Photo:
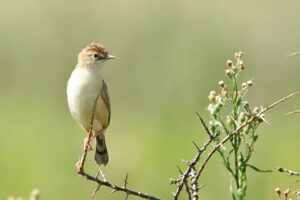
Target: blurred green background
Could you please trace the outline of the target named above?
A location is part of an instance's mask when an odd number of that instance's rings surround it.
[[[178,177],[177,164],[185,168],[180,159],[192,160],[196,152],[191,142],[196,141],[200,146],[207,137],[195,114],[197,110],[208,121],[207,104],[207,97],[211,89],[218,90],[218,80],[224,79],[225,61],[233,57],[234,52],[241,50],[245,52],[246,72],[240,77],[246,81],[254,77],[254,85],[247,96],[251,106],[269,104],[283,96],[300,89],[300,57],[282,58],[285,54],[300,50],[299,1],[204,1],[188,0],[184,1],[138,0],[114,1],[57,1],[20,0],[22,1],[1,1],[0,16],[0,117],[1,125],[0,148],[0,199],[5,199],[9,196],[28,196],[32,188],[39,188],[42,200],[65,199],[88,199],[96,185],[83,179],[77,175],[75,165],[83,150],[84,131],[76,124],[69,113],[66,97],[66,84],[71,72],[76,64],[79,51],[92,41],[102,43],[117,59],[108,63],[103,73],[109,89],[112,107],[112,119],[107,135],[107,143],[111,161],[103,170],[110,181],[120,185],[129,172],[129,187],[165,198],[170,198],[175,186],[169,186],[169,179]],[[265,115],[272,125],[262,125],[259,130],[260,137],[255,147],[255,151],[251,163],[263,169],[275,169],[278,165],[300,171],[299,148],[300,114],[284,117],[283,113],[300,108],[299,97],[295,97],[279,106]],[[216,154],[206,167],[200,182],[208,185],[199,192],[202,199],[230,199],[229,191],[230,177]],[[275,199],[275,187],[295,189],[295,180],[277,172],[261,174],[249,170],[249,178],[248,199]],[[109,189],[101,188],[94,199],[124,199],[124,193],[109,194]],[[97,168],[91,155],[87,160],[86,171],[96,175]]]

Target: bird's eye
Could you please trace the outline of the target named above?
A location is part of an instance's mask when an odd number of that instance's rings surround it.
[[[98,58],[100,56],[97,54],[92,55],[95,57],[93,58]]]

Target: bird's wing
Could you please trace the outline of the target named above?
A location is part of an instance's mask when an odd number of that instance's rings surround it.
[[[108,126],[110,122],[111,110],[110,103],[110,99],[108,94],[108,90],[105,82],[103,79],[103,82],[101,90],[101,96],[103,100],[107,110],[108,114],[107,126]]]

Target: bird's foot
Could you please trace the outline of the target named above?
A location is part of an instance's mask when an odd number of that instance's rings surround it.
[[[86,151],[93,150],[93,149],[90,143],[92,140],[90,140],[86,137],[84,140],[84,150]]]
[[[82,158],[76,163],[76,167],[79,172],[83,170],[83,165]]]

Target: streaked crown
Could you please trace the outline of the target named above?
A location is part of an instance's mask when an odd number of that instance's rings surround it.
[[[116,57],[111,55],[110,55],[106,49],[101,45],[96,43],[91,43],[79,53],[78,58],[78,64],[83,64],[88,65],[95,64],[100,60],[112,59]]]

